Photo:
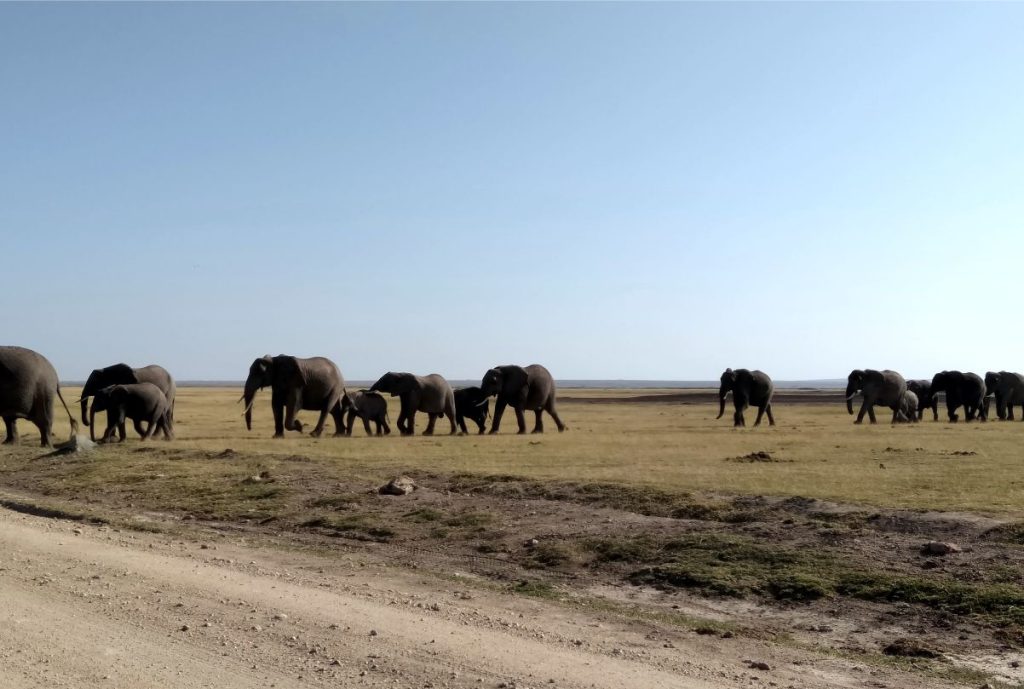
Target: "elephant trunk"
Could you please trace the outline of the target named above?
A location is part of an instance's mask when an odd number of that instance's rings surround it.
[[[88,398],[85,390],[83,390],[80,402],[81,408],[81,417],[83,422],[87,427],[91,426],[91,422],[89,418],[87,418],[88,404]]]
[[[255,395],[259,388],[258,384],[253,380],[251,375],[246,382],[241,401],[245,404],[244,416],[247,430],[251,431],[252,409],[254,403]]]
[[[90,411],[89,418],[87,422],[83,410],[83,420],[90,429],[90,439],[95,443],[95,430],[94,419],[96,411],[94,404]],[[86,401],[83,398],[83,408]]]
[[[719,390],[720,409],[716,419],[719,419],[724,415],[726,400],[729,390],[724,388]]]
[[[852,415],[854,413],[853,406],[853,398],[858,392],[853,385],[848,385],[845,396],[846,405],[848,414]]]

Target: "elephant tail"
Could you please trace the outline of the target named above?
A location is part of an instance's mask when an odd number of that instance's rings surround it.
[[[56,392],[67,414],[68,414],[70,423],[72,436],[77,435],[78,429],[78,425],[67,404],[62,395],[60,388],[58,383]]]

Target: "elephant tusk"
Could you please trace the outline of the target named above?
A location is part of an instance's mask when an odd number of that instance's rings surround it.
[[[476,404],[475,406],[478,407],[486,405],[489,401],[489,398],[485,398],[484,400]]]
[[[851,400],[859,393],[857,392],[852,393],[852,394],[845,398],[847,402],[848,401]]]

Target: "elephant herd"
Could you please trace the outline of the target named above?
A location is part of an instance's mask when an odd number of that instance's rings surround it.
[[[349,392],[337,364],[324,357],[301,358],[287,355],[265,356],[252,361],[242,395],[246,428],[251,430],[256,392],[270,387],[275,437],[283,437],[285,431],[304,431],[297,415],[302,410],[320,413],[310,435],[321,436],[329,414],[335,423],[335,435],[351,435],[358,416],[367,435],[391,433],[386,394],[400,399],[400,412],[395,424],[402,435],[413,435],[417,412],[428,415],[424,435],[431,435],[442,416],[449,422],[449,434],[468,433],[466,419],[474,422],[481,434],[485,432],[491,397],[496,397],[490,433],[497,433],[506,407],[514,409],[520,435],[526,432],[525,412],[535,412],[534,433],[544,432],[543,413],[550,414],[560,432],[567,428],[557,413],[555,380],[544,366],[497,366],[484,373],[480,386],[453,389],[440,374],[421,376],[403,372],[387,372],[368,389]],[[995,399],[998,419],[1014,420],[1014,407],[1019,406],[1024,421],[1024,375],[1004,371],[987,373],[984,379],[971,372],[941,371],[930,380],[906,380],[898,372],[856,369],[849,374],[845,397],[848,413],[853,414],[853,400],[859,395],[862,399],[855,423],[861,423],[865,415],[875,424],[875,406],[891,409],[893,423],[920,421],[928,408],[938,421],[938,394],[944,393],[948,419],[955,423],[961,406],[966,420],[988,420],[991,399]],[[127,419],[144,440],[158,433],[168,440],[174,437],[175,382],[163,367],[152,365],[136,369],[121,363],[93,370],[80,393],[81,418],[95,440],[95,413],[107,411],[107,423],[100,442],[125,441]],[[43,355],[22,347],[0,346],[0,415],[6,427],[5,444],[17,442],[16,419],[28,419],[39,428],[42,446],[51,445],[54,401],[60,399],[75,433],[78,425],[60,391],[58,373]],[[729,368],[720,376],[718,419],[724,415],[727,395],[733,394],[733,425],[745,426],[744,411],[751,407],[757,408],[756,427],[766,415],[771,426],[775,424],[772,406],[774,384],[763,371]]]
[[[860,424],[866,414],[872,424],[876,422],[875,405],[892,410],[892,423],[915,422],[923,419],[925,410],[931,409],[934,420],[938,420],[938,394],[944,393],[949,422],[955,422],[959,419],[958,410],[962,407],[966,421],[988,419],[991,399],[995,398],[997,415],[1000,420],[1014,420],[1014,406],[1021,406],[1021,419],[1024,420],[1024,374],[1003,371],[987,373],[984,379],[974,373],[953,370],[936,373],[930,381],[925,379],[906,381],[899,372],[855,369],[848,376],[845,397],[848,414],[853,414],[853,400],[859,395],[862,401],[855,423]],[[732,392],[735,409],[733,417],[735,427],[745,425],[744,411],[751,406],[758,408],[755,426],[760,424],[763,415],[767,415],[770,425],[774,425],[771,405],[773,386],[771,378],[760,370],[728,369],[721,375],[719,392],[720,410],[717,419],[724,415],[726,398]]]
[[[253,360],[242,394],[246,427],[251,431],[253,407],[257,391],[270,387],[275,437],[282,437],[285,431],[304,431],[296,415],[303,410],[320,412],[312,436],[322,435],[328,414],[334,419],[335,435],[351,435],[357,416],[369,436],[373,421],[377,435],[391,433],[384,394],[400,398],[400,413],[396,424],[401,435],[414,434],[416,413],[423,412],[429,417],[424,435],[431,435],[439,418],[448,418],[451,434],[468,432],[466,419],[476,423],[480,434],[485,433],[491,397],[497,397],[490,432],[497,433],[506,407],[514,409],[520,434],[526,432],[525,412],[534,411],[536,418],[533,433],[543,432],[543,412],[548,412],[561,432],[567,429],[557,412],[555,382],[543,365],[493,367],[485,373],[480,386],[454,390],[438,373],[422,376],[389,371],[367,390],[348,392],[338,365],[325,357],[266,356]],[[143,441],[157,433],[169,440],[174,437],[174,414],[176,387],[172,375],[156,364],[136,369],[121,363],[93,370],[81,391],[81,418],[95,441],[95,413],[107,411],[107,425],[100,442],[125,441],[125,424],[129,418]],[[41,354],[22,347],[0,345],[0,415],[6,427],[5,445],[17,442],[16,420],[23,417],[38,426],[43,447],[51,446],[54,400],[59,398],[68,415],[73,433],[77,433],[77,423],[61,393],[58,376],[52,364]]]
[[[490,432],[497,434],[505,408],[511,406],[516,415],[519,433],[526,433],[525,411],[532,410],[536,415],[534,433],[543,432],[543,412],[552,416],[560,432],[566,429],[557,412],[554,380],[546,368],[538,364],[527,366],[499,366],[486,371],[480,386],[455,390],[439,373],[421,376],[405,372],[387,372],[367,390],[348,392],[339,368],[331,360],[322,357],[300,358],[288,355],[265,356],[252,362],[241,399],[245,405],[244,413],[247,429],[252,428],[252,411],[257,391],[267,387],[271,388],[271,406],[274,418],[274,437],[283,437],[285,430],[302,431],[304,425],[295,417],[300,410],[319,412],[319,418],[311,433],[315,437],[322,435],[328,414],[335,423],[335,435],[351,435],[356,417],[361,418],[366,434],[371,434],[370,423],[374,423],[377,436],[390,433],[387,405],[382,393],[399,398],[401,410],[395,424],[402,435],[412,435],[415,431],[415,416],[421,412],[427,414],[426,436],[433,434],[437,421],[443,417],[448,420],[451,434],[468,432],[465,419],[475,421],[480,434],[485,432],[490,397],[497,396]]]

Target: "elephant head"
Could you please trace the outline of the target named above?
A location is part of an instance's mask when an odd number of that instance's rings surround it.
[[[737,374],[731,368],[727,368],[725,372],[721,375],[719,392],[720,410],[716,419],[720,419],[723,415],[725,410],[726,399],[729,393],[734,391],[737,379]]]
[[[387,372],[370,387],[369,392],[382,392],[389,393],[391,397],[398,396],[413,390],[416,384],[416,380],[414,375],[410,373],[398,372]]]
[[[985,394],[986,398],[995,396],[998,387],[1002,377],[1000,373],[990,371],[986,373],[984,380],[986,389]]]
[[[82,419],[90,429],[90,439],[95,441],[95,433],[94,418],[97,412],[108,411],[112,408],[112,396],[117,386],[112,385],[93,391],[93,400],[88,419]]]
[[[956,385],[955,374],[958,372],[942,371],[934,375],[931,383],[932,393],[947,392]]]
[[[494,395],[512,395],[528,386],[528,374],[523,367],[511,365],[496,367],[488,370],[483,377],[480,387],[483,395],[488,398]]]
[[[866,373],[864,370],[855,369],[848,375],[848,383],[845,394],[846,405],[849,414],[853,415],[853,397],[863,389]]]
[[[94,396],[101,390],[113,385],[130,384],[139,382],[134,369],[123,363],[119,363],[100,369],[96,369],[92,371],[83,388],[80,401],[82,422],[87,426],[91,426],[91,416],[87,419],[88,407],[88,398]]]
[[[305,376],[295,356],[280,355],[273,357],[266,355],[254,360],[251,366],[245,384],[242,400],[245,404],[245,418],[247,430],[251,430],[252,408],[257,391],[269,386],[276,392],[286,394],[290,391],[298,389],[305,385]],[[289,404],[288,409],[290,418],[286,419],[285,427],[290,430],[301,430],[301,424],[293,418],[295,410]]]

